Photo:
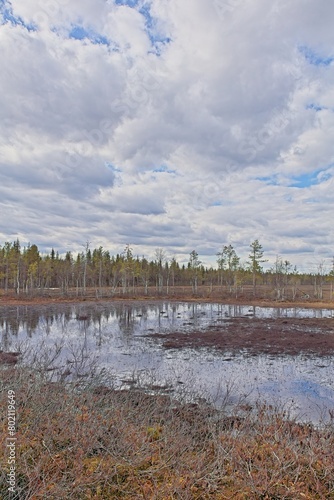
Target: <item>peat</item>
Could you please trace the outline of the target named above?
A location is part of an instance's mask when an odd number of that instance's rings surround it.
[[[176,331],[171,333],[153,333],[146,336],[163,340],[162,346],[167,349],[189,347],[195,348],[208,347],[223,351],[235,353],[246,352],[252,355],[263,353],[281,355],[295,355],[302,354],[309,355],[326,356],[334,354],[334,318],[286,318],[282,319],[258,318],[230,318],[218,326],[211,325],[207,330]]]

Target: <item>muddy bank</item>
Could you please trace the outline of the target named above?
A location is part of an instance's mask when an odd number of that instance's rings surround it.
[[[212,325],[203,331],[180,331],[169,333],[152,333],[147,337],[159,338],[163,341],[162,346],[167,349],[189,347],[195,348],[208,347],[236,354],[244,352],[254,355],[264,353],[278,355],[295,355],[299,354],[325,356],[334,354],[334,318],[287,318],[281,319],[261,318],[229,318],[220,325]]]

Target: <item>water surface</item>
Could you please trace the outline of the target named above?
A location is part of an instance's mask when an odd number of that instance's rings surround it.
[[[161,339],[148,337],[153,333],[166,333],[176,331],[198,331],[222,324],[232,318],[245,317],[254,318],[334,318],[333,310],[318,310],[298,308],[268,308],[199,303],[174,303],[164,302],[144,303],[114,303],[32,306],[0,307],[1,349],[7,351],[20,350],[23,354],[23,363],[34,363],[37,368],[48,369],[51,376],[69,380],[74,377],[87,377],[92,369],[98,370],[104,368],[113,375],[114,384],[120,387],[134,387],[140,383],[151,389],[156,388],[173,393],[197,391],[204,396],[210,395],[218,405],[224,401],[231,405],[242,398],[251,404],[260,399],[272,404],[282,405],[300,419],[318,421],[329,416],[329,410],[334,410],[333,356],[322,357],[301,355],[293,356],[223,352],[210,348],[196,348],[163,349]]]

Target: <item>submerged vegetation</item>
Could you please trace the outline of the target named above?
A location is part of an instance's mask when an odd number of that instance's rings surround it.
[[[7,366],[1,368],[1,392],[4,396],[8,390],[15,391],[17,403],[16,493],[9,496],[7,478],[8,472],[6,440],[7,422],[3,418],[1,425],[1,465],[0,498],[25,500],[43,498],[58,500],[70,498],[85,499],[231,499],[334,499],[334,434],[333,422],[318,428],[290,420],[287,414],[269,406],[236,405],[232,415],[224,406],[218,410],[203,400],[197,403],[173,399],[163,394],[149,395],[140,390],[117,390],[104,384],[99,378],[68,384],[50,381],[47,374],[37,374],[18,367]],[[6,397],[1,397],[1,415],[6,415]]]

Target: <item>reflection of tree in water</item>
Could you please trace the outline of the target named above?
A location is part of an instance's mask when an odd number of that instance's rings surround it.
[[[17,307],[8,311],[8,313],[4,312],[2,316],[6,318],[1,321],[1,325],[6,334],[12,336],[17,337],[21,328],[26,330],[29,337],[31,337],[32,334],[36,329],[39,322],[39,312],[31,310],[26,306],[17,306]]]
[[[21,330],[25,331],[28,337],[30,338],[37,332],[41,331],[50,334],[54,325],[58,326],[65,332],[66,326],[71,318],[71,311],[68,307],[66,310],[61,310],[53,308],[40,308],[28,306],[18,306],[14,308],[4,308],[2,314],[0,321],[0,327],[6,335],[10,336],[17,337],[20,331]]]
[[[20,322],[27,332],[27,337],[31,338],[33,333],[35,332],[39,324],[40,318],[40,312],[27,306],[26,306],[24,307],[23,307],[19,314],[20,314],[19,322]]]
[[[5,351],[5,352],[8,351],[11,344],[10,340],[10,336],[9,325],[7,321],[3,322],[1,322],[2,332],[1,345],[1,349]]]
[[[105,322],[110,318],[110,310],[108,311],[104,308],[94,308],[92,311],[91,318],[95,325],[101,325]]]
[[[197,326],[199,314],[199,308],[197,303],[188,303],[187,306],[187,314],[188,318],[191,322],[193,325]]]
[[[179,308],[179,304],[173,304],[175,303],[170,304],[166,303],[168,304],[163,307],[168,311],[169,323],[169,324],[173,326],[180,318],[181,316]],[[169,310],[168,308],[169,306]]]
[[[130,306],[125,305],[121,305],[120,307],[116,309],[115,313],[118,321],[120,331],[121,331],[125,338],[133,336],[135,328],[135,319],[136,317],[134,308]]]
[[[243,314],[243,307],[245,306],[235,305],[229,305],[228,308],[228,316],[233,317],[241,317]],[[254,312],[255,314],[255,309]]]
[[[4,320],[1,324],[2,330],[6,332],[7,335],[11,335],[12,336],[17,337],[19,331],[20,325],[18,318],[13,317],[9,317]]]
[[[104,341],[108,341],[110,338],[110,330],[108,327],[108,325],[112,324],[115,316],[115,307],[108,307],[104,306],[104,307],[97,309],[97,308],[93,310],[93,314],[92,316],[94,324],[94,330],[93,334],[96,339],[97,346],[100,347]]]
[[[115,308],[114,313],[115,318],[117,319],[119,330],[124,338],[125,339],[129,339],[135,335],[139,331],[143,330],[144,326],[147,322],[149,313],[149,307],[145,305],[140,305],[132,306],[122,304]]]
[[[111,305],[95,306],[78,308],[76,311],[76,317],[80,322],[80,329],[82,329],[81,323],[86,329],[90,328],[92,334],[97,340],[97,346],[101,346],[104,341],[108,341],[111,335],[120,335],[124,340],[132,338],[138,331],[143,329],[147,321],[149,312],[149,307],[141,305],[117,304]]]

